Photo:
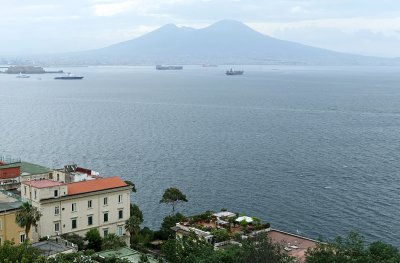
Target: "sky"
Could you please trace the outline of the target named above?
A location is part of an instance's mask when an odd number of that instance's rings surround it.
[[[0,55],[44,54],[84,50],[100,48],[119,42],[135,38],[169,23],[196,28],[201,28],[223,19],[232,19],[240,21],[260,32],[273,37],[337,51],[366,55],[389,57],[400,57],[400,0],[394,0],[10,0],[0,0]]]

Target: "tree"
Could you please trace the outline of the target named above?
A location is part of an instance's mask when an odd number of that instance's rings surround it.
[[[80,251],[80,252],[64,254],[58,254],[56,257],[47,259],[46,263],[93,263],[97,261],[92,260],[91,256],[86,254],[86,253]]]
[[[183,215],[179,213],[173,215],[167,216],[163,219],[160,230],[158,233],[158,237],[164,240],[169,239],[174,233],[174,231],[170,228],[173,227],[178,223],[186,220],[187,218]]]
[[[0,245],[0,262],[8,263],[15,262],[34,263],[44,262],[44,258],[40,258],[40,251],[27,244],[23,244],[15,245],[13,242],[9,241],[4,241],[2,245]]]
[[[167,241],[162,248],[162,252],[163,252],[167,261],[177,263],[267,263],[294,263],[295,259],[287,255],[282,246],[273,243],[264,235],[257,236],[254,238],[250,238],[242,243],[242,246],[236,245],[232,245],[220,250],[214,250],[213,246],[192,232],[191,234],[179,239],[172,239]]]
[[[23,228],[25,228],[25,236],[27,241],[29,241],[29,233],[32,226],[38,227],[37,226],[37,224],[40,219],[41,215],[41,214],[37,209],[37,208],[32,206],[29,202],[23,202],[16,214],[16,221],[17,225]]]
[[[85,238],[77,234],[73,233],[68,233],[66,234],[62,234],[61,237],[66,240],[78,246],[78,250],[84,250],[85,248],[84,244],[85,240]]]
[[[131,203],[130,206],[130,216],[136,215],[135,216],[137,217],[143,222],[144,219],[143,214],[139,207],[135,204]]]
[[[213,229],[211,232],[211,233],[214,237],[215,238],[215,242],[221,242],[225,241],[229,239],[229,234],[227,230],[223,228],[221,229]]]
[[[189,236],[185,236],[180,239],[171,239],[166,242],[162,247],[162,252],[168,262],[181,263],[189,263],[208,262],[203,260],[208,258],[214,251],[213,246],[205,241],[204,239],[200,238],[192,232]]]
[[[277,243],[273,243],[265,234],[260,234],[252,238],[248,239],[242,242],[242,248],[241,246],[242,254],[242,262],[262,263],[266,262],[277,263],[292,263],[296,262],[295,258],[288,255],[284,248],[281,244]]]
[[[93,228],[86,232],[85,237],[85,238],[88,242],[87,248],[90,249],[92,249],[97,252],[97,251],[101,251],[102,243],[102,236],[101,238],[99,231],[95,228]]]
[[[188,201],[185,194],[182,193],[179,189],[175,188],[169,188],[165,190],[165,191],[160,202],[161,203],[171,204],[172,206],[172,211],[174,214],[176,204],[182,202],[188,202]]]
[[[372,262],[400,262],[400,255],[399,250],[395,247],[389,244],[384,243],[380,241],[376,241],[376,242],[371,243],[368,248],[368,253]]]
[[[124,181],[127,185],[132,186],[132,192],[136,193],[137,192],[135,184],[131,181],[127,180],[125,181]]]
[[[133,243],[135,244],[139,244],[145,246],[149,246],[151,241],[153,241],[155,236],[155,232],[148,227],[143,227],[145,228],[141,229],[139,233],[133,239]]]
[[[103,238],[102,245],[102,250],[117,249],[126,246],[126,244],[122,238],[113,233],[109,234]]]
[[[126,221],[125,225],[125,229],[130,233],[130,241],[131,245],[136,241],[135,237],[139,234],[140,230],[140,226],[143,222],[143,215],[141,211],[137,205],[131,203],[130,208],[130,218]]]
[[[359,234],[355,232],[351,232],[346,238],[338,237],[333,241],[319,244],[316,248],[308,250],[306,253],[306,263],[345,263],[349,262],[354,263],[391,263],[400,262],[400,254],[397,248],[382,242],[372,242],[369,246],[365,246],[364,238]]]
[[[146,256],[148,255],[142,254],[141,254],[139,263],[148,263],[149,261],[148,257]]]

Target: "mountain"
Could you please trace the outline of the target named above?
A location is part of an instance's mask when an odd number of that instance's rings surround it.
[[[89,64],[200,64],[204,63],[227,64],[347,64],[385,63],[385,59],[341,53],[282,40],[263,35],[242,23],[231,20],[223,20],[202,29],[196,29],[185,27],[178,27],[173,24],[168,24],[156,30],[134,39],[95,50],[72,53],[66,56],[72,58],[83,61]]]

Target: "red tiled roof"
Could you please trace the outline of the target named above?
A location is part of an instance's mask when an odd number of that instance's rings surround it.
[[[24,181],[23,184],[29,185],[36,188],[44,188],[58,186],[64,185],[64,183],[56,182],[58,181],[44,180],[33,180],[29,181]]]
[[[108,178],[104,178],[74,183],[68,184],[68,195],[74,195],[84,193],[97,191],[115,188],[127,186],[127,185],[121,178],[117,177],[110,177]]]

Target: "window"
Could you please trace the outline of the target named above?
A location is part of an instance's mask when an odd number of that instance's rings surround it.
[[[59,232],[60,230],[60,223],[58,222],[57,221],[54,225],[55,232]]]
[[[88,224],[89,226],[93,224],[93,217],[94,216],[90,215],[88,217]]]
[[[24,187],[24,195],[28,194],[27,193],[27,189],[25,185]]]
[[[60,181],[59,174],[57,174],[57,181]]]
[[[20,243],[24,243],[24,242],[26,238],[25,234],[20,234]]]
[[[2,245],[2,236],[0,236],[0,245]]]
[[[54,197],[58,197],[58,190],[54,190]]]
[[[104,222],[108,222],[108,212],[105,212],[103,215],[103,220]]]
[[[72,203],[72,212],[76,212],[76,203]]]
[[[123,210],[118,210],[118,219],[122,219],[123,217]]]
[[[122,203],[122,199],[123,201],[122,196],[122,195],[118,195],[118,203]]]
[[[108,228],[104,229],[103,230],[103,235],[105,238],[108,234]]]
[[[92,208],[92,200],[88,200],[88,208]]]
[[[123,227],[122,226],[118,226],[118,235],[121,236],[123,235]]]
[[[53,173],[49,173],[49,179],[51,179],[52,181],[53,177]]]
[[[106,205],[108,204],[108,199],[106,196],[103,200],[103,204]]]
[[[0,218],[0,229],[1,231],[3,227],[2,226],[2,220]]]
[[[55,215],[59,215],[59,206],[55,206]]]
[[[72,229],[76,229],[77,227],[77,219],[75,218],[73,219],[72,220]]]
[[[34,199],[37,199],[37,192],[35,188],[34,193]]]

